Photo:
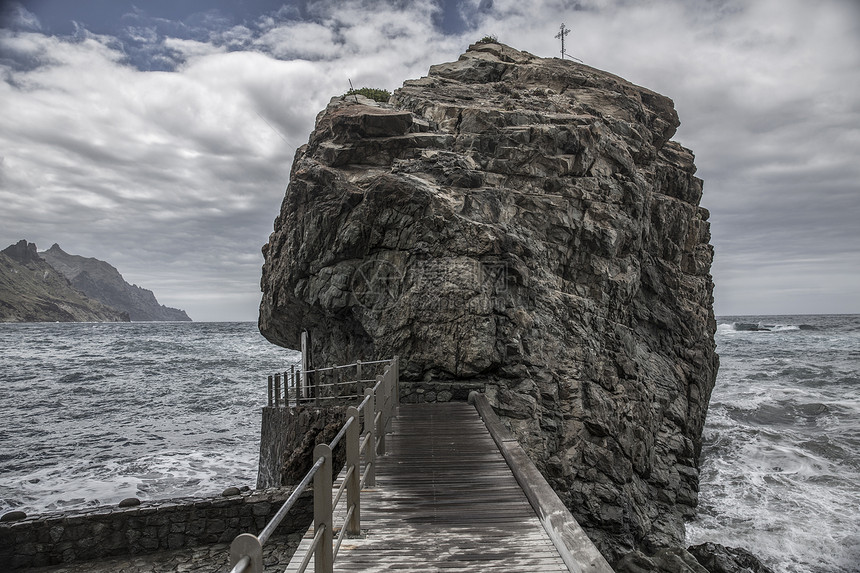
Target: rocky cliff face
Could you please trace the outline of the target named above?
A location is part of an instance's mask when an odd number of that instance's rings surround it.
[[[104,261],[65,253],[56,242],[51,248],[40,254],[49,264],[66,276],[74,287],[87,295],[107,305],[128,313],[132,321],[190,321],[191,319],[184,311],[159,304],[152,291],[127,283],[115,267]]]
[[[387,106],[356,98],[336,98],[319,116],[308,144],[298,150],[281,210],[264,253],[260,330],[272,342],[298,349],[301,329],[311,330],[314,354],[320,364],[401,355],[406,400],[464,399],[464,388],[481,388],[611,563],[635,549],[646,554],[683,542],[683,521],[696,507],[701,433],[718,365],[714,344],[708,212],[699,205],[703,183],[694,176],[693,154],[671,139],[679,122],[670,99],[607,73],[568,61],[540,58],[497,44],[476,44],[456,62],[433,66],[426,78],[406,82]]]
[[[126,322],[130,319],[127,314],[89,298],[71,286],[68,280],[39,256],[35,244],[22,240],[0,252],[0,322]]]

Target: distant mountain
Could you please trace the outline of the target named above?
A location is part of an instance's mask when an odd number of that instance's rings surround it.
[[[0,322],[129,322],[129,314],[108,306],[87,296],[73,287],[67,278],[38,256],[36,245],[22,240],[0,252]]]
[[[127,312],[132,321],[190,321],[191,319],[184,311],[159,304],[152,291],[127,283],[117,269],[108,263],[94,258],[87,258],[66,253],[55,243],[51,248],[38,254],[50,265],[68,278],[73,286],[90,297],[98,300],[111,307]]]

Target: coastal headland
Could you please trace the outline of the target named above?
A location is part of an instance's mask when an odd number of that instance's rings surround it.
[[[271,342],[297,349],[302,330],[309,330],[316,364],[333,364],[398,355],[404,357],[402,396],[406,402],[464,400],[470,390],[480,389],[605,557],[620,571],[684,543],[684,520],[695,514],[702,429],[718,366],[715,344],[708,211],[699,205],[702,194],[692,152],[671,139],[680,121],[669,98],[615,76],[568,60],[540,58],[494,42],[473,44],[457,61],[432,66],[427,77],[408,81],[384,104],[353,95],[335,98],[319,115],[308,143],[297,151],[283,205],[264,253],[260,330]]]

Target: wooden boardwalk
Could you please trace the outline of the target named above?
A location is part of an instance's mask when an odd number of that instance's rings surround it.
[[[345,538],[335,562],[335,572],[362,571],[460,572],[503,571],[508,573],[568,571],[474,407],[464,403],[401,405],[387,439],[387,455],[379,460],[376,487],[362,491],[361,524],[362,538]],[[295,571],[312,538],[312,527],[303,540],[287,572]],[[343,523],[342,510],[334,522],[337,529]]]

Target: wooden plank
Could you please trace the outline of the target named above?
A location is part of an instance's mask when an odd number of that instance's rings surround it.
[[[509,573],[543,571],[568,571],[475,409],[464,403],[402,405],[387,438],[387,455],[379,459],[376,486],[362,491],[362,537],[344,540],[334,566],[336,572],[421,571],[451,572],[502,571]],[[286,572],[295,572],[313,536],[309,530]],[[334,520],[337,533],[345,514],[342,503]]]

